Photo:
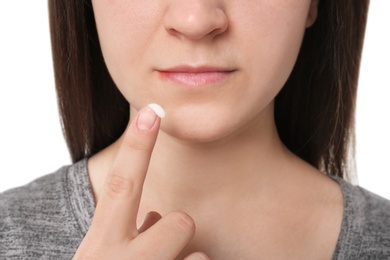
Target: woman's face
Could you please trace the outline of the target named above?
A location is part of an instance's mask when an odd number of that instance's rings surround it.
[[[229,135],[263,118],[269,117],[272,112],[273,100],[286,81],[295,63],[301,44],[305,29],[315,21],[317,7],[316,0],[236,0],[92,0],[103,56],[113,79],[119,89],[132,106],[137,110],[149,103],[158,103],[165,108],[167,115],[162,124],[163,131],[180,139],[192,141],[213,141]]]

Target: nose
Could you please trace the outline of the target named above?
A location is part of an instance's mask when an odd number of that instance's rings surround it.
[[[220,5],[218,5],[217,0],[172,0],[169,4],[163,21],[165,29],[169,34],[182,38],[186,38],[192,40],[199,40],[205,38],[213,38],[221,34],[227,30],[228,26],[228,20],[226,14]]]

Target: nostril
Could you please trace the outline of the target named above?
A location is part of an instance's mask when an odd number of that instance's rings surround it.
[[[216,22],[216,26],[215,24],[216,29],[213,32],[214,35],[220,34],[224,32],[228,29],[228,25],[229,23],[228,18],[225,13],[225,12],[220,9],[217,10],[218,14],[218,19],[214,22]]]

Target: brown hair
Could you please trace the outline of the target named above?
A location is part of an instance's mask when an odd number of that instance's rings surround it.
[[[354,117],[358,78],[369,0],[321,0],[319,6],[319,15],[314,25],[307,30],[297,62],[289,79],[276,98],[275,105],[275,118],[280,137],[287,147],[301,158],[327,174],[344,177],[350,164],[349,151],[354,150]],[[100,48],[92,6],[90,0],[49,0],[50,23],[55,76],[59,107],[65,136],[73,162],[95,154],[116,140],[123,132],[129,119],[129,104],[117,89],[107,70]]]

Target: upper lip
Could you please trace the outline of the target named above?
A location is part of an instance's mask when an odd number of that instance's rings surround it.
[[[236,70],[237,69],[225,68],[227,67],[209,66],[195,66],[183,65],[179,65],[181,66],[170,67],[172,68],[160,69],[156,69],[161,72],[165,72],[188,73],[197,73],[216,72],[232,72]]]

